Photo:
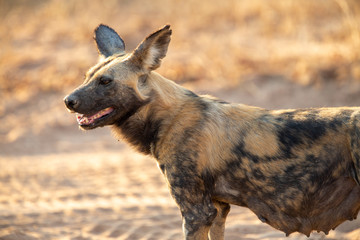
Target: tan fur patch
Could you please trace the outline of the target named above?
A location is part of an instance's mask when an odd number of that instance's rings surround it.
[[[265,156],[271,156],[275,155],[278,151],[279,146],[278,145],[277,136],[274,135],[274,132],[262,129],[259,129],[260,132],[256,132],[249,134],[244,138],[245,146],[245,150],[252,154],[256,156],[264,157]]]

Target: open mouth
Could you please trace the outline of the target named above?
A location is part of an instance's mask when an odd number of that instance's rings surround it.
[[[82,114],[76,113],[77,121],[79,125],[83,126],[87,126],[92,124],[98,120],[106,118],[109,114],[113,112],[115,110],[111,107],[110,107],[103,109],[91,116],[84,116],[84,114]]]

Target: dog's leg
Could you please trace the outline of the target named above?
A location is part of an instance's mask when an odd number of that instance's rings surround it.
[[[190,209],[182,209],[183,221],[183,230],[186,240],[208,240],[209,231],[212,224],[217,214],[216,208],[212,205],[207,206],[203,205],[198,206],[194,206]]]
[[[179,170],[174,168],[164,168],[164,173],[168,181],[172,197],[174,198],[181,211],[183,222],[183,230],[186,240],[208,240],[209,231],[212,224],[217,215],[218,210],[216,208],[213,203],[210,195],[204,185],[203,179],[192,170],[184,169]]]
[[[214,204],[218,211],[217,215],[210,229],[210,233],[209,234],[210,240],[222,240],[224,239],[225,225],[226,218],[230,210],[230,205],[226,203],[220,202],[214,202]]]
[[[179,207],[182,214],[183,222],[183,230],[186,240],[207,240],[208,238],[210,228],[213,222],[217,215],[217,209],[213,204],[209,196],[199,193],[202,191],[195,192],[188,189],[182,189],[181,196],[177,195],[176,193],[173,195]]]

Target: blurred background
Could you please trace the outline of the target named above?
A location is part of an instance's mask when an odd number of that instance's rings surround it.
[[[93,39],[93,30],[101,23],[107,24],[116,30],[125,42],[127,51],[132,51],[143,38],[165,24],[171,24],[173,33],[167,56],[157,71],[166,77],[198,93],[211,94],[228,101],[240,102],[272,109],[305,107],[360,106],[360,2],[356,0],[237,0],[154,0],[150,1],[130,0],[87,1],[83,0],[0,0],[0,239],[181,239],[181,220],[157,168],[155,161],[138,155],[121,142],[117,142],[106,128],[84,133],[77,129],[75,117],[67,112],[62,101],[63,97],[82,82],[85,72],[97,62],[98,56]],[[228,225],[227,239],[278,239],[285,236],[262,224],[247,210],[236,207]],[[326,239],[360,239],[359,222],[351,222],[329,235]],[[325,239],[323,234],[312,234],[313,239]],[[303,239],[301,235],[294,234],[292,239]]]

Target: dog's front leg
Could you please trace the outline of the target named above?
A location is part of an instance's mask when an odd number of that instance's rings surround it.
[[[208,240],[209,231],[213,221],[218,213],[216,209],[212,204],[208,205],[202,204],[198,205],[190,203],[186,203],[178,206],[180,207],[183,219],[183,230],[186,240]],[[191,208],[184,208],[183,205],[189,205]]]
[[[183,221],[183,230],[186,240],[207,240],[208,238],[210,228],[217,215],[217,210],[212,201],[208,189],[205,188],[204,183],[201,177],[191,170],[187,171],[183,169],[180,171],[176,169],[166,169],[165,174],[168,181],[171,192],[172,195],[180,209]]]

